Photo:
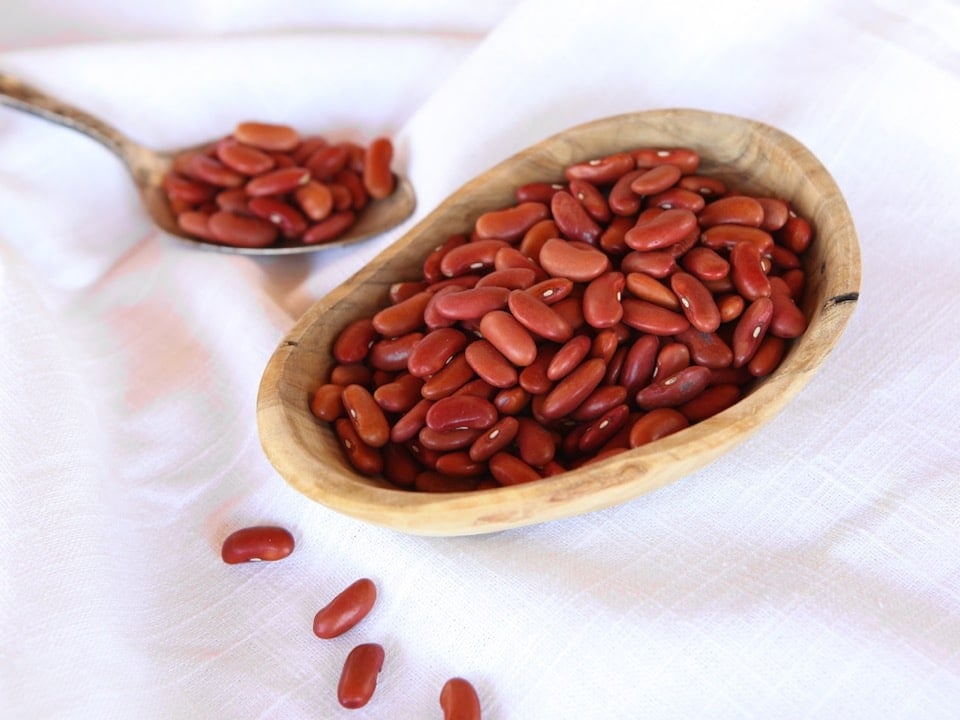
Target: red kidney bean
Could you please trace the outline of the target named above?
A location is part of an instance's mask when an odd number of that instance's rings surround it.
[[[608,204],[612,212],[620,216],[634,216],[639,212],[643,202],[643,198],[635,193],[631,188],[632,182],[645,173],[645,169],[638,169],[626,173],[615,182],[607,197]]]
[[[511,242],[520,239],[535,223],[548,218],[549,212],[548,206],[541,202],[524,202],[512,207],[501,210],[489,211],[483,214],[476,220],[475,231],[478,238],[485,239],[497,239]]]
[[[458,353],[466,347],[469,341],[465,333],[458,329],[451,327],[433,329],[422,337],[413,347],[407,359],[407,368],[412,375],[424,378],[439,371]]]
[[[173,174],[167,174],[163,180],[163,187],[169,197],[183,200],[191,204],[207,203],[218,189],[208,183],[183,177]]]
[[[360,437],[352,421],[345,417],[341,417],[334,421],[334,429],[345,456],[353,468],[360,474],[372,476],[381,474],[383,470],[383,459],[379,449],[366,444]]]
[[[537,258],[543,245],[548,239],[560,236],[560,231],[556,224],[551,217],[534,224],[524,235],[518,244],[517,248],[521,254],[528,258]]]
[[[718,197],[727,193],[727,185],[721,180],[717,178],[707,176],[687,173],[678,182],[678,186],[698,193],[706,197]]]
[[[323,220],[314,224],[304,233],[302,240],[304,244],[318,244],[336,240],[340,236],[356,222],[356,215],[352,210],[335,211]]]
[[[762,224],[764,217],[763,207],[754,197],[742,195],[727,195],[706,204],[704,208],[698,213],[698,221],[701,228],[707,228],[723,224],[732,224],[758,227]]]
[[[671,253],[666,251],[650,251],[646,252],[632,251],[622,258],[620,270],[626,273],[640,272],[655,278],[664,278],[678,270],[675,256]]]
[[[190,177],[221,188],[237,188],[243,185],[245,179],[244,175],[226,166],[215,158],[199,153],[195,153],[190,155],[183,168],[183,172]]]
[[[328,217],[333,210],[334,202],[333,194],[328,185],[315,180],[311,180],[294,191],[294,196],[297,203],[306,216],[314,222],[318,222]]]
[[[423,379],[409,373],[402,373],[392,380],[377,386],[373,392],[374,401],[387,413],[404,413],[411,409],[421,398],[421,390],[424,383]]]
[[[653,371],[660,343],[659,337],[651,334],[643,334],[633,342],[624,359],[623,367],[620,374],[620,383],[626,388],[629,395],[634,396],[639,389],[649,381]]]
[[[766,197],[757,197],[756,200],[760,204],[763,209],[763,219],[760,225],[761,229],[771,232],[778,230],[783,227],[790,215],[790,209],[788,203],[780,198]]]
[[[660,164],[646,170],[631,182],[630,188],[633,193],[643,196],[656,194],[671,188],[680,179],[682,172],[677,166],[669,164]]]
[[[628,292],[637,299],[649,302],[671,310],[680,311],[680,303],[674,292],[666,285],[654,277],[642,272],[630,272],[625,277],[625,287]]]
[[[422,468],[419,462],[406,446],[391,442],[381,448],[384,466],[383,473],[385,478],[395,485],[411,490],[415,484],[417,475],[421,472]]]
[[[585,335],[577,335],[561,346],[552,356],[546,368],[546,377],[551,381],[558,381],[567,375],[587,357],[591,349],[591,339]]]
[[[284,528],[275,526],[253,526],[234,531],[226,537],[222,544],[221,553],[222,560],[226,563],[233,564],[261,561],[278,561],[288,556],[294,551],[295,541],[290,532]]]
[[[333,185],[341,185],[347,189],[350,197],[349,209],[360,211],[365,207],[370,198],[363,181],[361,175],[351,169],[343,169],[333,177]]]
[[[305,232],[307,227],[307,220],[297,209],[288,203],[278,198],[270,196],[271,197],[254,197],[248,201],[247,206],[252,214],[274,224],[285,238],[297,238]]]
[[[797,215],[790,215],[778,233],[778,239],[786,248],[796,254],[801,254],[807,250],[812,238],[812,229],[809,222],[805,219]]]
[[[363,643],[353,648],[347,656],[342,669],[337,692],[339,701],[342,706],[349,709],[355,709],[363,707],[368,704],[375,691],[378,677],[385,659],[385,652],[381,645],[374,643]]]
[[[343,386],[332,383],[325,383],[316,390],[311,400],[310,408],[313,415],[319,419],[330,422],[344,415],[344,410],[341,397]]]
[[[368,358],[370,364],[376,369],[393,372],[398,372],[406,369],[409,357],[417,343],[425,336],[422,332],[412,332],[399,337],[378,339],[370,348]]]
[[[453,277],[474,272],[486,272],[493,268],[497,251],[503,247],[507,247],[507,243],[498,239],[482,239],[474,241],[458,244],[445,251],[440,261],[441,274],[446,277]]]
[[[703,245],[715,250],[730,250],[737,244],[745,241],[754,244],[761,254],[768,254],[773,245],[773,238],[769,233],[759,228],[749,226],[728,224],[712,226],[703,231],[699,239]]]
[[[649,251],[664,249],[681,241],[697,229],[697,216],[689,210],[679,208],[661,211],[649,220],[639,220],[635,226],[626,232],[624,239],[627,245],[634,250]]]
[[[586,360],[557,383],[545,396],[541,410],[542,415],[548,419],[553,420],[567,415],[571,412],[593,392],[602,380],[607,366],[601,358],[592,358]]]
[[[732,293],[717,297],[717,305],[720,312],[722,322],[729,322],[739,317],[745,307],[745,302],[742,296]]]
[[[578,243],[556,238],[552,238],[544,243],[539,256],[540,265],[553,277],[563,277],[575,282],[588,282],[599,276],[610,269],[611,265],[610,259],[601,250],[584,243]]]
[[[531,364],[537,356],[537,346],[527,329],[512,315],[502,310],[495,310],[484,315],[480,322],[480,332],[491,344],[513,363],[518,366],[524,367]]]
[[[208,231],[217,241],[238,247],[257,248],[269,246],[275,241],[278,235],[278,228],[271,223],[258,217],[241,215],[229,212],[217,211],[210,215],[207,224]]]
[[[368,367],[361,363],[350,363],[346,364],[339,364],[332,369],[330,375],[330,382],[344,387],[350,384],[368,385],[373,380],[373,371]]]
[[[386,337],[396,337],[416,330],[424,324],[424,311],[427,304],[433,295],[430,291],[426,290],[402,301],[388,306],[374,314],[372,319],[374,330]]]
[[[787,292],[772,291],[770,296],[773,304],[773,313],[769,329],[771,333],[782,338],[795,338],[800,336],[806,329],[807,324],[805,316]]]
[[[246,183],[245,187],[246,193],[252,197],[271,195],[280,195],[292,192],[309,182],[311,178],[310,171],[301,167],[293,166],[273,170],[257,176]]]
[[[713,369],[727,367],[733,362],[733,352],[724,340],[715,332],[704,332],[693,328],[689,329],[675,335],[675,339],[683,343],[688,347],[692,360],[696,363],[705,367]]]
[[[634,448],[641,446],[672,434],[689,426],[689,422],[685,416],[676,409],[667,407],[654,409],[637,419],[631,427],[629,438],[629,447]]]
[[[752,302],[745,310],[738,322],[734,330],[732,346],[734,355],[733,363],[734,367],[743,367],[751,360],[763,339],[771,322],[773,314],[773,301],[768,297],[760,297]]]
[[[371,347],[378,337],[371,318],[359,318],[348,323],[338,334],[333,345],[333,355],[339,363],[346,363],[359,362],[365,359]]]
[[[468,451],[459,450],[443,453],[439,456],[434,465],[434,469],[439,473],[447,477],[468,479],[477,478],[487,472],[486,463],[473,461],[469,455]]]
[[[700,157],[697,152],[689,148],[639,148],[630,152],[638,168],[648,168],[664,164],[676,165],[686,176],[697,171],[700,164]]]
[[[376,402],[370,391],[366,388],[357,384],[349,384],[342,390],[341,397],[346,416],[353,424],[359,437],[368,445],[375,447],[381,447],[390,439],[390,429],[388,421],[382,409]]]
[[[647,201],[649,206],[657,207],[665,210],[675,208],[680,208],[689,210],[695,213],[699,212],[705,205],[705,200],[702,195],[680,187],[672,187],[650,196]]]
[[[343,590],[326,605],[317,612],[313,621],[313,628],[314,634],[321,638],[330,639],[341,636],[351,629],[367,616],[375,603],[377,595],[376,587],[373,581],[368,578],[360,578]]]
[[[750,242],[743,241],[738,243],[730,250],[731,278],[738,291],[746,299],[751,301],[761,297],[769,296],[771,292],[770,281],[762,266],[760,250]]]
[[[698,365],[691,365],[670,376],[663,379],[659,379],[643,388],[637,394],[635,400],[638,406],[642,409],[648,410],[661,407],[674,407],[691,400],[706,388],[711,378],[711,374],[708,368]]]
[[[426,414],[434,401],[423,397],[413,407],[396,420],[391,428],[390,439],[392,443],[404,443],[416,437],[420,431],[426,424]]]
[[[521,290],[509,291],[507,304],[514,319],[531,333],[541,338],[561,343],[566,342],[573,334],[573,330],[567,320],[548,305],[538,299],[533,295]]]
[[[509,267],[496,270],[480,277],[475,286],[480,287],[492,286],[506,288],[510,290],[521,289],[527,289],[537,281],[537,272],[532,267]]]
[[[635,160],[632,154],[624,152],[609,155],[595,159],[570,165],[565,170],[565,177],[569,180],[579,179],[600,185],[613,183],[625,173],[634,169],[635,165]]]
[[[581,204],[591,218],[599,223],[609,222],[611,218],[611,211],[604,195],[597,186],[585,180],[575,179],[570,181],[569,191]]]
[[[691,357],[688,347],[684,344],[680,342],[669,342],[661,347],[657,355],[652,375],[652,379],[665,378],[675,374],[684,368],[689,366]]]
[[[579,422],[588,422],[596,419],[614,407],[627,401],[628,395],[626,387],[618,384],[601,384],[570,414],[572,419]]]
[[[421,394],[424,398],[435,400],[451,395],[475,377],[475,373],[466,361],[465,353],[461,352],[456,355],[440,370],[427,378],[421,389]]]
[[[484,338],[480,338],[468,344],[465,350],[465,360],[477,375],[492,386],[498,388],[509,388],[516,384],[518,379],[518,373],[515,367],[494,345]]]
[[[417,433],[417,440],[421,448],[438,453],[432,467],[436,469],[436,460],[439,460],[440,454],[468,448],[483,431],[471,428],[457,428],[449,430],[438,430],[425,426]]]
[[[523,368],[519,375],[518,382],[524,390],[533,395],[537,395],[545,393],[553,386],[553,382],[547,373],[550,366],[560,349],[554,344],[544,344],[539,347],[537,356],[531,364]]]
[[[623,308],[621,302],[623,290],[625,286],[625,275],[621,272],[608,272],[590,281],[584,292],[583,299],[583,313],[585,322],[593,328],[609,328],[619,323],[623,315]]]
[[[506,451],[500,451],[489,458],[488,463],[490,472],[494,479],[503,486],[514,485],[541,479],[541,475],[535,469],[518,457]]]
[[[470,395],[452,395],[437,400],[428,411],[425,419],[428,427],[441,432],[460,429],[478,429],[482,430],[490,427],[496,422],[498,415],[496,408],[491,402],[481,397]]]
[[[519,186],[516,191],[515,196],[518,203],[529,202],[540,202],[548,205],[553,194],[559,190],[563,190],[567,187],[562,183],[536,182],[532,182]]]
[[[518,430],[515,436],[515,442],[517,446],[520,458],[531,467],[540,467],[553,459],[556,452],[556,442],[552,433],[545,427],[529,417],[519,417],[518,422]]]
[[[498,420],[494,425],[487,429],[476,438],[470,446],[468,453],[470,458],[476,462],[484,462],[497,453],[511,445],[519,429],[519,420],[515,417],[506,414]]]
[[[552,305],[569,296],[574,287],[573,281],[568,278],[562,277],[556,277],[539,282],[528,288],[526,291],[548,305]]]
[[[747,368],[750,374],[755,377],[764,377],[770,374],[780,363],[785,352],[786,344],[784,339],[768,333],[763,339],[748,363]]]
[[[682,311],[692,325],[697,329],[703,332],[715,332],[721,324],[721,315],[711,292],[694,276],[685,272],[676,272],[670,278],[671,288],[679,301]]]
[[[691,249],[681,258],[680,263],[682,267],[702,281],[722,279],[728,275],[730,268],[729,262],[714,250],[703,246],[698,246]]]
[[[293,150],[300,141],[299,133],[293,128],[286,125],[251,121],[246,121],[238,124],[233,131],[233,136],[238,142],[268,151],[285,152]]]
[[[503,389],[496,394],[493,401],[498,410],[501,414],[510,416],[517,415],[522,412],[528,405],[530,398],[530,393],[521,385],[517,385],[512,387]]]
[[[178,226],[185,232],[195,237],[207,240],[217,241],[218,239],[210,229],[209,224],[210,214],[205,212],[197,211],[186,211],[179,214],[177,217]]]
[[[740,399],[741,395],[739,386],[735,384],[717,384],[707,388],[696,397],[677,408],[691,424],[702,421],[730,407]]]
[[[394,148],[391,140],[386,137],[374,138],[364,151],[362,178],[363,186],[371,198],[382,199],[387,197],[394,191],[395,181],[391,168]]]
[[[674,335],[683,331],[690,327],[690,323],[684,315],[646,301],[630,298],[623,298],[622,305],[624,310],[622,322],[631,328],[656,335],[665,336]]]
[[[271,155],[254,147],[237,142],[230,137],[216,144],[216,157],[226,166],[243,175],[256,175],[272,170],[276,162]]]
[[[601,228],[594,219],[587,211],[583,204],[567,191],[559,191],[551,197],[550,211],[554,221],[562,234],[566,239],[579,241],[593,245],[597,244],[601,233]]]
[[[476,690],[468,680],[458,677],[446,680],[439,697],[439,704],[444,713],[443,720],[481,720],[481,705]]]

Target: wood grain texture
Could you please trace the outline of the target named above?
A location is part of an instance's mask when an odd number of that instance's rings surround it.
[[[312,306],[281,343],[265,368],[259,390],[257,415],[262,447],[279,474],[299,492],[337,511],[382,526],[423,535],[459,535],[491,532],[597,510],[627,501],[690,474],[742,442],[783,409],[817,371],[838,340],[855,307],[860,285],[860,252],[855,229],[844,198],[830,174],[804,145],[771,126],[732,116],[683,108],[626,114],[597,120],[557,134],[511,157],[466,184],[354,276]],[[391,283],[419,278],[424,257],[448,235],[469,230],[480,213],[513,204],[515,187],[528,182],[561,179],[563,168],[572,163],[640,146],[687,146],[702,156],[701,172],[718,176],[740,190],[786,197],[813,226],[817,235],[804,261],[808,279],[802,307],[810,322],[807,331],[790,349],[778,370],[730,409],[667,438],[554,477],[523,485],[466,493],[435,495],[393,489],[383,481],[359,476],[345,463],[331,429],[315,420],[309,410],[309,397],[327,377],[332,363],[331,346],[337,334],[351,319],[371,315],[385,303]]]

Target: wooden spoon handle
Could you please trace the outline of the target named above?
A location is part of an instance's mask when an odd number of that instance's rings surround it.
[[[68,103],[54,97],[14,76],[0,72],[0,104],[26,112],[63,126],[83,133],[97,141],[119,156],[133,169],[131,159],[142,155],[144,148],[108,123]]]

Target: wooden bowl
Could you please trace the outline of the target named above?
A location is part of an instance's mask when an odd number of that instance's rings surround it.
[[[597,510],[624,502],[690,474],[743,441],[784,408],[817,371],[838,340],[857,303],[860,280],[860,253],[854,225],[840,190],[822,164],[798,141],[769,125],[733,116],[683,108],[626,114],[593,121],[559,133],[507,159],[460,188],[404,236],[355,275],[311,307],[281,343],[267,365],[259,389],[257,416],[262,448],[280,475],[299,492],[337,511],[374,524],[421,535],[462,535],[492,532]],[[468,231],[482,212],[512,205],[516,187],[527,182],[562,179],[562,169],[573,163],[640,146],[687,146],[699,151],[702,159],[700,173],[718,176],[742,191],[786,197],[815,228],[815,239],[804,259],[808,286],[801,306],[810,322],[804,335],[793,343],[778,369],[731,408],[666,438],[550,478],[519,485],[463,493],[437,494],[402,490],[354,472],[347,463],[330,428],[313,417],[308,404],[314,390],[329,377],[332,344],[338,332],[352,319],[371,316],[386,304],[390,285],[397,281],[421,278],[422,261],[449,234]]]

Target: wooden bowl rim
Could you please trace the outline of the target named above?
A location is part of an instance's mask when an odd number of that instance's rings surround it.
[[[313,304],[283,339],[266,365],[257,396],[257,422],[263,450],[283,479],[306,496],[344,514],[385,527],[421,535],[461,535],[487,533],[598,510],[630,500],[700,468],[752,435],[759,427],[781,411],[817,371],[836,344],[856,306],[860,287],[860,250],[853,221],[839,187],[814,154],[793,137],[771,125],[733,115],[682,108],[625,113],[593,120],[554,134],[496,164],[456,190],[391,246],[387,247],[347,281]],[[436,494],[407,491],[334,467],[319,467],[315,458],[289,450],[311,442],[297,421],[307,407],[291,408],[281,398],[287,364],[294,362],[302,344],[329,311],[350,294],[379,267],[402,250],[461,197],[512,166],[549,153],[550,148],[637,123],[649,125],[679,122],[689,124],[720,122],[737,124],[757,145],[777,146],[805,170],[804,177],[821,195],[820,203],[829,207],[830,241],[846,262],[831,271],[821,305],[814,309],[807,331],[795,343],[779,368],[735,405],[713,417],[653,443],[533,483],[462,493]],[[667,463],[678,468],[677,472],[648,473],[647,469]],[[633,141],[619,143],[622,149],[639,145]],[[689,456],[689,447],[696,447],[694,462]]]

